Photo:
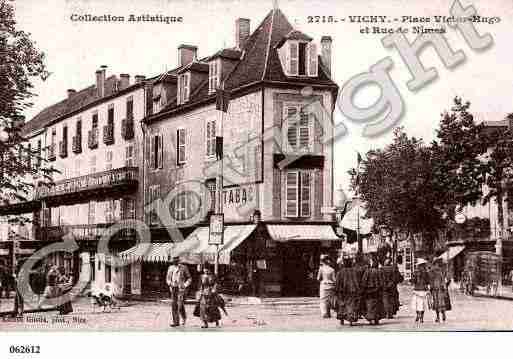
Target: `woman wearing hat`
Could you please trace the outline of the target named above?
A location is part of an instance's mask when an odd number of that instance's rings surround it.
[[[435,321],[440,323],[440,311],[442,314],[442,320],[445,321],[446,319],[446,311],[451,309],[450,305],[450,301],[447,287],[448,285],[446,274],[442,267],[443,265],[443,260],[440,258],[435,258],[430,273],[430,285],[431,293],[433,300],[433,309],[436,313],[436,317]]]
[[[412,301],[411,303],[412,309],[416,311],[416,316],[415,323],[423,323],[424,315],[425,310],[428,309],[428,303],[427,299],[429,288],[430,279],[426,267],[427,261],[421,258],[418,258],[416,268],[412,276],[412,280],[411,281],[414,286],[413,291]]]
[[[328,255],[322,254],[320,260],[320,265],[317,277],[317,279],[320,283],[319,296],[320,294],[320,306],[321,316],[324,318],[331,318],[331,304],[333,300],[335,294],[335,290],[336,274]]]

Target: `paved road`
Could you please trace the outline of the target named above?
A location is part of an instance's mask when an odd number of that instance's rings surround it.
[[[280,331],[386,331],[405,330],[409,331],[430,330],[513,330],[513,301],[481,297],[467,297],[457,292],[452,292],[453,310],[448,313],[448,322],[439,324],[434,322],[433,312],[426,313],[424,326],[418,328],[414,322],[414,315],[409,307],[410,287],[402,287],[400,296],[403,306],[395,319],[385,320],[378,326],[370,326],[363,319],[354,327],[345,326],[341,327],[336,319],[320,319],[317,301],[311,298],[295,298],[266,301],[262,304],[233,304],[228,307],[229,316],[222,319],[222,328],[212,328],[208,331],[263,331],[267,330]],[[74,304],[75,313],[60,317],[52,313],[26,314],[21,322],[11,322],[0,319],[0,330],[14,331],[21,330],[104,330],[112,331],[123,330],[151,331],[150,330],[182,331],[201,330],[199,319],[192,316],[193,305],[186,305],[189,316],[187,326],[177,329],[169,327],[169,302],[134,302],[118,311],[114,311],[110,313],[94,312],[85,297]],[[55,322],[56,318],[64,319],[64,322]],[[6,309],[7,304],[3,303],[2,310]]]

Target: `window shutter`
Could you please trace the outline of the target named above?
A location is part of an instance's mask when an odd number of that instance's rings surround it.
[[[190,88],[190,73],[186,73],[184,76],[184,101],[182,102],[186,102],[189,100]]]
[[[319,76],[318,75],[318,61],[317,48],[317,44],[310,42],[308,45],[307,49],[308,59],[308,76],[315,77]]]
[[[181,98],[182,76],[180,75],[178,76],[178,80],[177,97],[177,101],[178,105],[181,104]]]
[[[308,114],[301,111],[299,121],[299,148],[303,150],[308,150],[310,146],[310,125],[309,116]]]
[[[298,179],[298,172],[288,172],[286,175],[286,217],[298,217],[298,184],[299,186]]]
[[[163,167],[163,135],[161,134],[157,136],[158,140],[158,168],[162,169]]]
[[[186,160],[186,133],[185,129],[182,128],[177,130],[177,136],[178,152],[177,150],[178,156],[177,155],[178,160],[178,164],[184,163]]]
[[[294,42],[290,42],[289,47],[289,55],[290,59],[289,64],[289,74],[292,75],[298,75],[299,52],[299,50],[298,43]]]
[[[298,144],[298,130],[297,117],[298,111],[297,107],[293,106],[289,106],[285,108],[285,122],[287,125],[287,142],[288,140],[287,148],[290,153],[296,151]]]
[[[154,166],[155,162],[155,143],[154,136],[150,136],[148,139],[149,143],[149,168],[152,169],[156,166]]]
[[[301,179],[301,217],[311,217],[311,174],[308,172],[301,172],[300,181]]]

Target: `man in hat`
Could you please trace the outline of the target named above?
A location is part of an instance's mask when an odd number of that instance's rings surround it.
[[[192,281],[190,273],[186,265],[182,264],[179,257],[173,257],[167,272],[166,281],[167,285],[169,286],[171,298],[172,320],[171,327],[176,327],[180,325],[180,316],[182,317],[183,325],[185,325],[186,319],[186,314],[184,305],[184,301],[187,289],[190,285]]]

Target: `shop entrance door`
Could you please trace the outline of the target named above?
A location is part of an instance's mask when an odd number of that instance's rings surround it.
[[[318,295],[318,287],[316,278],[319,265],[320,247],[318,243],[292,242],[288,242],[282,246],[281,252],[282,256],[282,268],[283,272],[282,281],[283,288],[282,293],[283,296],[305,296],[310,297]]]

